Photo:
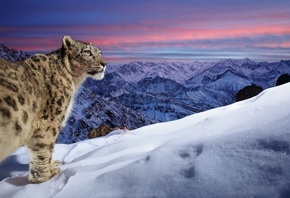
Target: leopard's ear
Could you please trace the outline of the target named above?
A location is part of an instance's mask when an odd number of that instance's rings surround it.
[[[67,49],[65,50],[69,49],[70,46],[74,45],[75,41],[71,38],[73,37],[68,36],[64,36],[63,39],[63,43],[62,44],[64,49]]]

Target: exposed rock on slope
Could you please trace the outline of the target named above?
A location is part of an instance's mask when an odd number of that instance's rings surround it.
[[[253,85],[244,87],[244,88],[239,91],[238,92],[236,96],[236,101],[240,101],[248,99],[257,95],[263,91],[262,87],[256,86],[255,84]]]

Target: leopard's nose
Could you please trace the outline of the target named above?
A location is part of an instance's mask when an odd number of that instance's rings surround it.
[[[107,64],[106,61],[102,60],[101,62],[100,60],[100,65],[104,68],[105,68]]]

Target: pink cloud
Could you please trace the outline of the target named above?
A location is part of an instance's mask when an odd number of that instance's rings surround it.
[[[290,34],[290,25],[283,26],[273,25],[271,26],[265,25],[251,27],[239,26],[230,28],[208,29],[201,29],[179,28],[168,28],[152,29],[152,31],[145,32],[147,34],[136,32],[135,36],[134,34],[129,36],[120,34],[121,35],[105,35],[93,37],[92,38],[94,42],[106,47],[107,48],[119,47],[122,48],[125,46],[130,46],[130,44],[143,44],[158,43],[162,43],[166,46],[166,43],[171,44],[174,42],[185,41],[191,41],[206,40],[210,39],[212,40],[217,39],[246,37],[253,38],[265,35],[281,35]],[[115,26],[111,28],[120,30],[121,28],[115,27]],[[140,29],[136,25],[133,29]],[[108,26],[108,32],[110,29]]]

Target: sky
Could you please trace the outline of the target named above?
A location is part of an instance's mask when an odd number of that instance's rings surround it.
[[[219,60],[227,58],[238,59],[249,58],[255,61],[266,61],[271,62],[290,59],[290,0],[205,0],[125,0],[43,0],[39,1],[33,0],[26,1],[6,0],[0,0],[0,43],[5,45],[9,48],[25,51],[31,54],[38,53],[46,53],[60,48],[63,35],[70,35],[76,40],[90,42],[101,48],[103,55],[109,63],[124,63],[134,61],[178,61],[182,62]]]

